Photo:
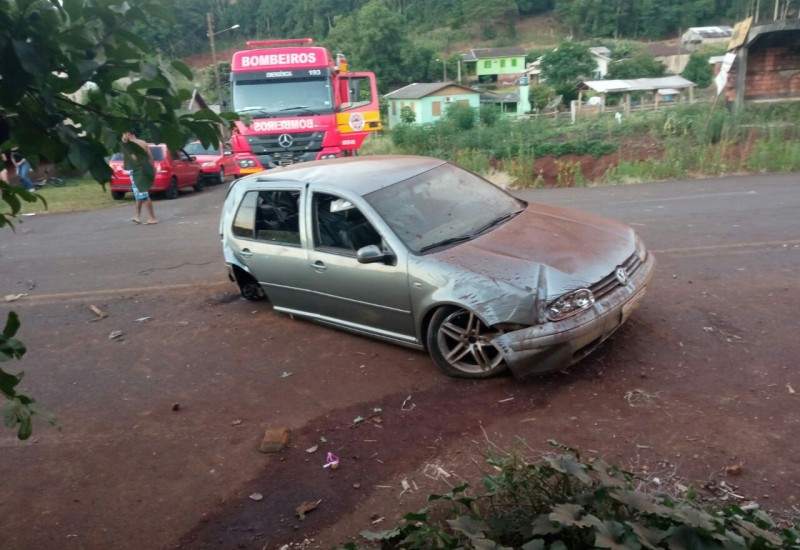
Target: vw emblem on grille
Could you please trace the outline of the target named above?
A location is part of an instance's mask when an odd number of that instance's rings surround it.
[[[290,148],[293,143],[293,139],[291,135],[287,134],[281,134],[278,139],[278,143],[281,147],[286,148]]]
[[[621,267],[616,270],[615,275],[617,280],[620,284],[624,286],[629,283],[629,277],[625,267]]]

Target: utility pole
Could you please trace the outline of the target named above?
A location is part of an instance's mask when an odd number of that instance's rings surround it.
[[[215,79],[218,95],[219,111],[223,112],[223,104],[219,70],[216,57],[215,44],[212,19],[212,13],[207,11],[207,16],[208,34],[210,42],[212,57],[212,61],[214,69]]]

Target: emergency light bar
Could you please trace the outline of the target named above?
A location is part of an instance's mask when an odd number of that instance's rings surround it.
[[[246,44],[249,47],[272,46],[280,46],[296,44],[311,44],[314,40],[311,38],[302,38],[300,39],[291,39],[247,41]]]

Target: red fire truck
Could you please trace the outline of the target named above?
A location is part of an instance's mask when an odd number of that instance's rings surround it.
[[[371,132],[382,129],[374,74],[370,72],[348,72],[345,57],[339,53],[334,59],[324,47],[310,46],[312,38],[294,40],[251,41],[246,44],[253,49],[234,53],[231,66],[231,84],[232,110],[239,114],[241,120],[235,122],[231,142],[241,176],[277,166],[307,161],[353,155]]]

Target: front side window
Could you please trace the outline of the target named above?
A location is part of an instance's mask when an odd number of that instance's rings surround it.
[[[314,233],[314,248],[331,248],[354,252],[359,249],[369,245],[381,246],[382,240],[380,235],[359,209],[347,200],[328,193],[315,193],[313,199]]]

